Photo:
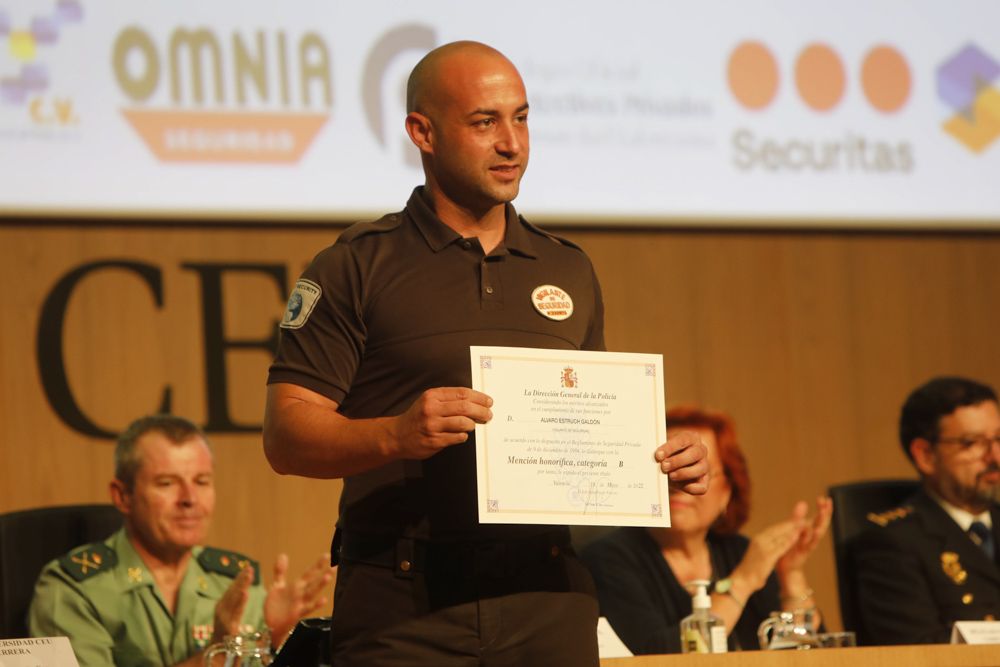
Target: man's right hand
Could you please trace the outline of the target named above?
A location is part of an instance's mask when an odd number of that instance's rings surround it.
[[[239,572],[223,595],[216,604],[214,612],[214,624],[211,644],[221,642],[225,636],[239,634],[241,621],[249,596],[249,591],[254,579],[254,570],[252,566],[246,566]]]
[[[426,390],[404,413],[393,419],[390,428],[394,450],[394,458],[411,459],[425,459],[448,447],[466,442],[468,438],[468,432],[474,430],[476,424],[486,424],[492,417],[492,399],[485,394],[468,388],[458,387],[444,387]]]

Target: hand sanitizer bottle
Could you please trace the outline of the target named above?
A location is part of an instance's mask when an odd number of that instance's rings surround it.
[[[693,613],[681,621],[680,628],[681,649],[683,653],[727,653],[727,639],[725,627],[721,620],[710,612],[711,599],[707,593],[707,588],[710,582],[703,580],[695,580],[687,583],[696,589],[692,599]]]

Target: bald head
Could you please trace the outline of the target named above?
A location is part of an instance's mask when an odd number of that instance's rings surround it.
[[[446,80],[449,69],[457,63],[480,60],[484,65],[493,62],[516,70],[513,64],[499,51],[485,44],[473,41],[456,41],[437,47],[424,56],[412,70],[407,83],[406,106],[407,113],[417,112],[426,114],[434,102],[442,98],[442,85]]]
[[[515,199],[529,157],[528,104],[524,83],[515,66],[500,52],[481,43],[465,41],[447,44],[431,51],[415,67],[408,82],[406,130],[413,144],[419,149],[426,180],[425,185],[439,216],[449,207],[463,219],[473,219],[477,225],[488,215],[498,229],[503,229],[506,203]]]

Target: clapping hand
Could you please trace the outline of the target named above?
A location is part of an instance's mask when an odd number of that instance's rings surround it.
[[[249,590],[254,580],[254,568],[249,565],[241,569],[215,606],[213,624],[212,644],[222,641],[227,635],[235,635],[239,633],[241,620],[247,603],[249,599]]]
[[[804,527],[804,520],[793,511],[793,517],[768,527],[753,536],[743,557],[734,572],[734,577],[738,577],[747,583],[754,592],[762,588],[778,562],[799,540]]]
[[[264,606],[265,621],[271,632],[272,642],[275,646],[280,646],[300,619],[329,603],[324,593],[335,577],[335,569],[329,565],[330,559],[329,554],[324,554],[294,582],[290,583],[286,580],[289,561],[287,554],[279,554],[274,565],[274,578],[268,590]]]
[[[808,516],[808,505],[803,500],[796,504],[793,510],[793,520],[802,525],[797,538],[787,551],[783,554],[777,564],[779,572],[784,575],[793,571],[802,570],[809,556],[826,533],[829,527],[833,511],[832,500],[828,497],[820,497],[816,501],[816,515],[809,521]]]

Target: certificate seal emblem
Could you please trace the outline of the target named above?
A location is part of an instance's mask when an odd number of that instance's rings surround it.
[[[531,295],[532,304],[541,315],[551,320],[560,321],[568,319],[573,313],[574,307],[572,299],[566,291],[554,285],[542,285],[535,288]]]

